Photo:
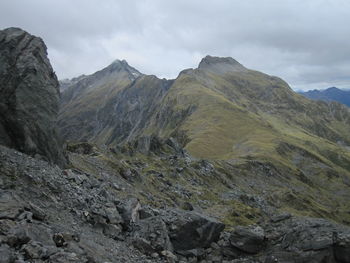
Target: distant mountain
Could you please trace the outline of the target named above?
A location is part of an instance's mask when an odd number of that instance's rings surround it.
[[[313,90],[305,92],[298,92],[302,95],[310,99],[316,100],[331,101],[336,101],[340,103],[344,104],[350,107],[350,90],[344,90],[334,87],[332,87],[325,90]]]
[[[83,75],[81,75],[81,76],[70,79],[67,79],[59,80],[60,91],[61,93],[65,91],[66,89],[67,88],[75,84],[87,76]]]
[[[279,142],[292,139],[285,134],[286,130],[297,130],[307,136],[316,135],[323,140],[350,142],[350,136],[343,131],[349,129],[350,117],[349,110],[334,104],[330,106],[324,103],[312,102],[297,94],[282,79],[248,69],[232,58],[225,58],[206,56],[200,63],[198,68],[183,70],[175,80],[158,79],[157,77],[142,74],[123,61],[118,60],[104,69],[84,78],[67,88],[62,94],[62,103],[59,118],[60,130],[65,139],[77,141],[89,141],[99,144],[111,146],[120,145],[144,136],[154,135],[163,138],[176,137],[189,152],[198,157],[205,158],[226,159],[235,156],[258,155],[266,156],[267,151],[272,151],[272,156]]]
[[[66,140],[74,142],[85,141],[114,151],[131,152],[134,146],[144,152],[152,148],[157,148],[158,141],[174,140],[193,157],[214,161],[224,174],[238,174],[249,182],[255,182],[259,186],[253,193],[275,200],[282,200],[280,205],[291,211],[302,210],[300,214],[326,217],[341,222],[350,222],[349,206],[350,195],[347,184],[350,176],[350,134],[350,109],[338,103],[310,100],[294,92],[283,79],[248,69],[232,58],[225,58],[206,56],[200,63],[198,68],[183,70],[175,80],[160,79],[155,76],[141,74],[126,63],[119,61],[92,75],[86,77],[69,87],[62,94],[62,101],[58,124],[61,134]],[[221,192],[219,180],[214,179],[212,185],[211,192]],[[334,203],[339,204],[339,212],[335,213],[332,209]],[[244,188],[245,182],[236,182],[240,188]],[[276,197],[271,197],[268,193],[276,193]]]

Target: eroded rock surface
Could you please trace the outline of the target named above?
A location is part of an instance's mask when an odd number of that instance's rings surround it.
[[[0,31],[0,136],[0,144],[13,148],[26,153],[32,156],[37,155],[44,159],[58,164],[62,166],[65,162],[62,153],[62,146],[56,132],[56,118],[58,113],[59,101],[59,92],[58,81],[47,57],[46,47],[42,39],[34,36],[18,28],[9,28],[4,30]]]

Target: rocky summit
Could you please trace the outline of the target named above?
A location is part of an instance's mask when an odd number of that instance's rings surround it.
[[[142,74],[123,60],[116,60],[110,65],[94,74],[61,81],[60,112],[57,80],[46,56],[46,47],[41,40],[19,29],[12,28],[0,31],[0,87],[1,91],[0,160],[0,263],[59,262],[93,263],[118,262],[265,262],[312,262],[343,263],[350,262],[350,136],[350,113],[348,108],[340,104],[311,101],[293,92],[283,80],[246,68],[234,59],[206,56],[199,64],[198,68],[183,70],[175,80],[160,79],[155,76]],[[63,150],[56,129],[65,140]]]
[[[62,145],[58,137],[56,129],[56,122],[59,106],[59,86],[57,78],[53,70],[47,57],[46,46],[42,40],[18,28],[10,28],[0,32],[0,90],[1,94],[0,99],[0,143],[33,156],[38,155],[47,160],[61,165],[65,164],[62,152]]]

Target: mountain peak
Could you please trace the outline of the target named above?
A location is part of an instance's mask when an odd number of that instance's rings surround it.
[[[329,92],[330,91],[341,91],[341,90],[333,86],[334,87],[330,87],[325,90],[325,91]]]
[[[132,78],[136,78],[141,75],[143,74],[134,68],[130,66],[126,60],[122,60],[116,59],[108,66],[102,70],[96,73],[101,74],[99,73],[106,74],[112,74],[114,75],[115,73],[119,74],[119,72],[127,72]]]
[[[137,70],[133,68],[126,62],[128,61],[124,60],[121,60],[117,59],[115,60],[108,66],[106,67],[109,69],[113,71],[128,70],[132,69],[133,70]]]
[[[213,73],[220,74],[224,74],[230,72],[235,72],[246,71],[247,69],[242,65],[234,59],[230,57],[219,57],[211,56],[207,55],[207,56],[203,58],[199,64],[198,68],[200,69],[207,70]]]

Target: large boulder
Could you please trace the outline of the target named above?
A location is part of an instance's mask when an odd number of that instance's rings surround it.
[[[219,238],[221,233],[225,226],[224,224],[220,222],[215,219],[198,213],[193,211],[186,211],[178,209],[171,209],[173,210],[168,210],[162,213],[162,218],[168,226],[169,236],[172,243],[175,251],[179,252],[185,251],[197,248],[205,248],[210,246],[212,242],[216,242]]]
[[[235,247],[247,253],[255,254],[259,252],[263,247],[265,238],[264,231],[261,227],[257,226],[249,226],[247,227],[237,227],[230,237],[230,243]]]
[[[59,86],[57,78],[51,66],[47,56],[47,49],[42,39],[34,36],[18,28],[9,28],[4,30],[0,31],[0,144],[19,150],[33,156],[38,155],[42,158],[60,165],[64,165],[65,161],[62,153],[62,146],[56,132],[56,122],[59,106]]]
[[[165,224],[162,219],[158,216],[153,216],[148,218],[141,220],[134,225],[132,236],[132,244],[136,247],[141,251],[146,254],[151,254],[156,252],[160,253],[163,251],[173,251],[172,245],[169,238],[167,229]]]

